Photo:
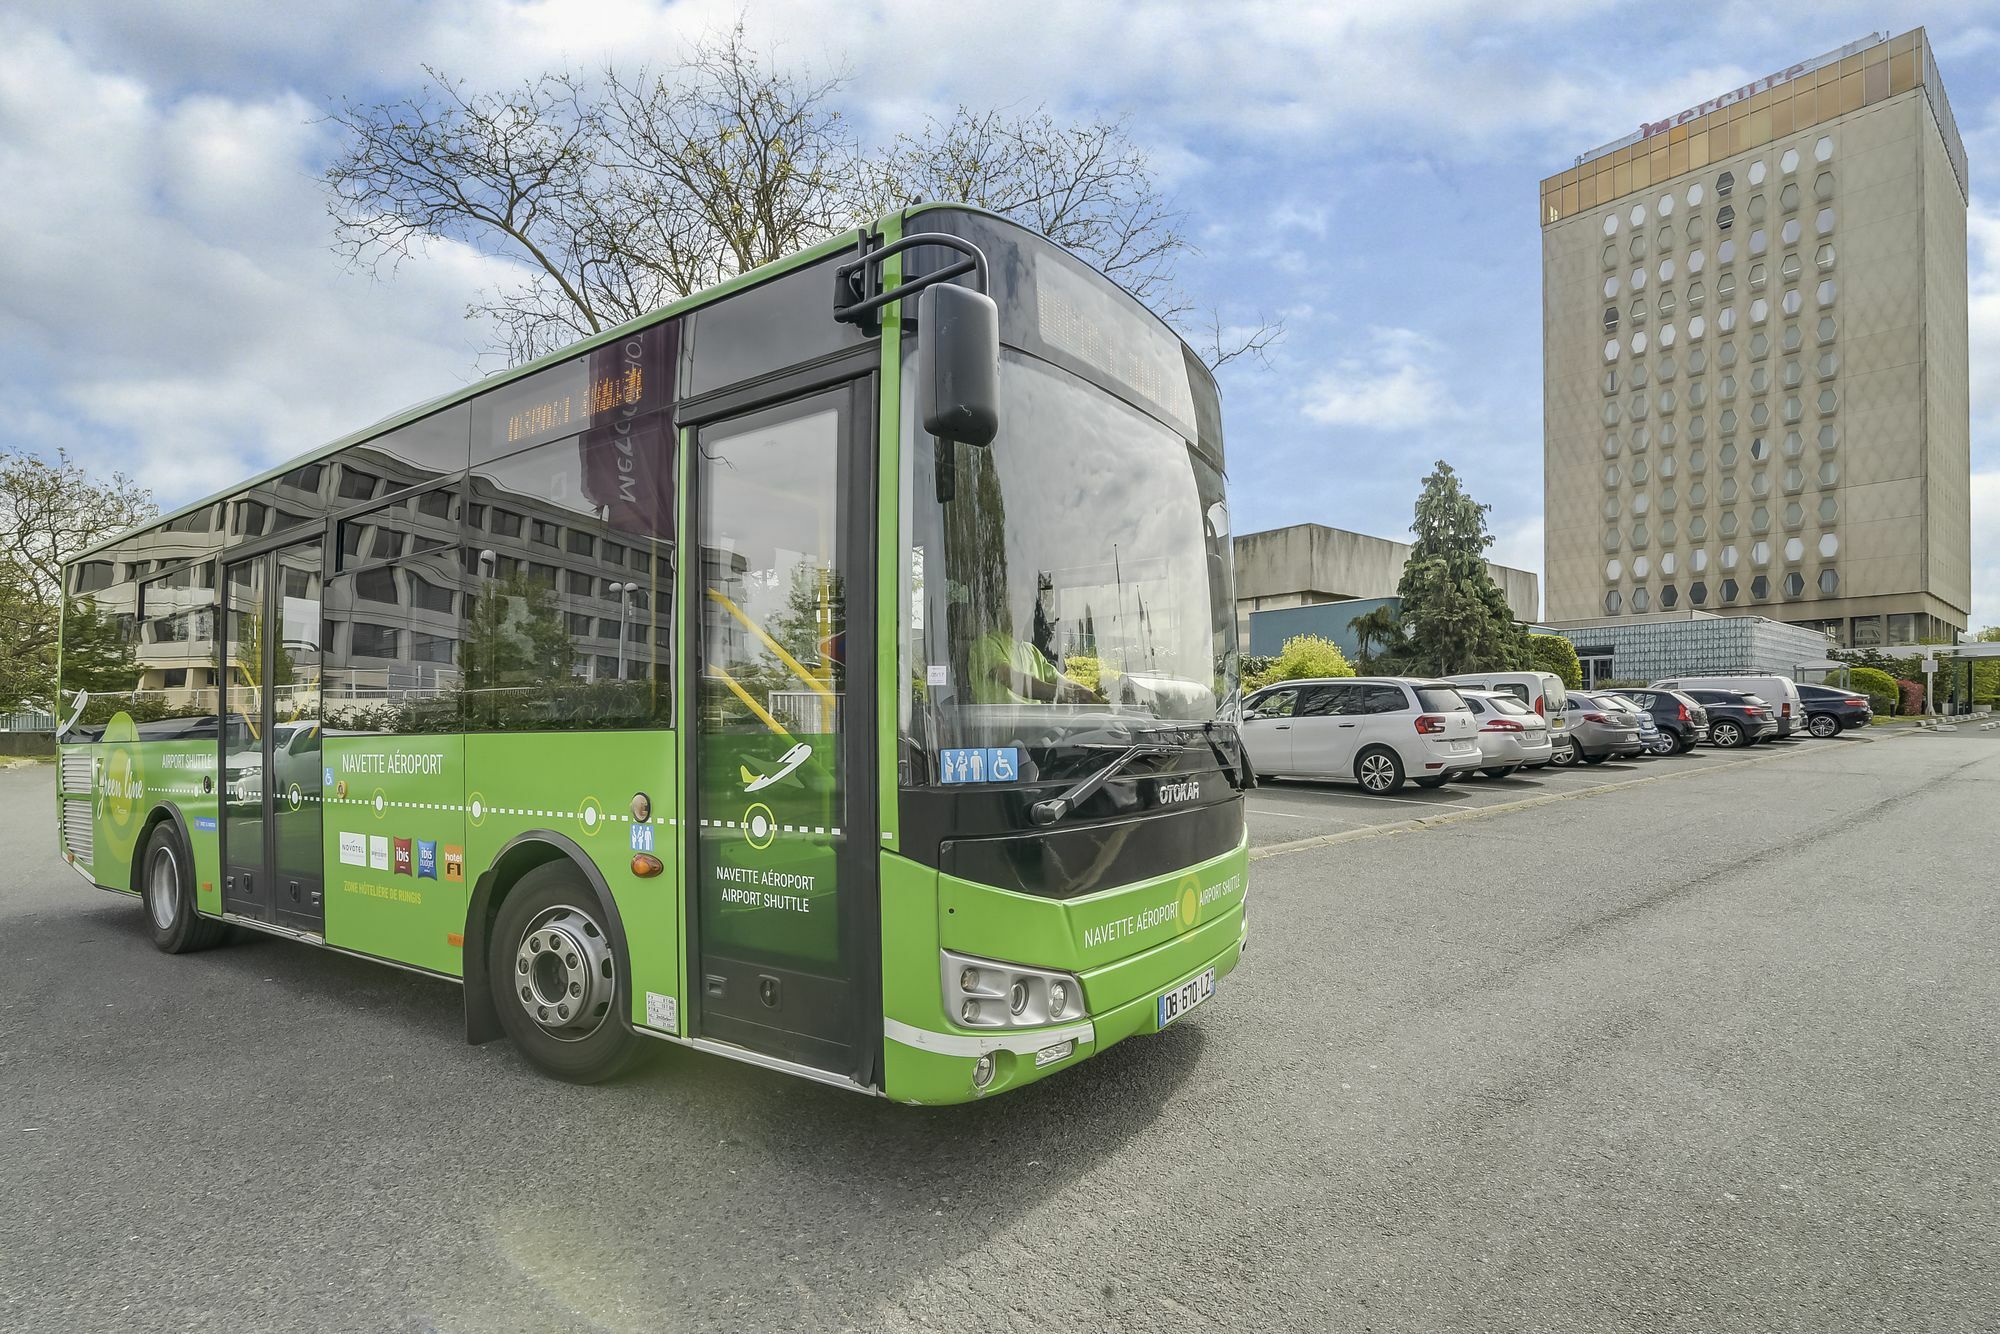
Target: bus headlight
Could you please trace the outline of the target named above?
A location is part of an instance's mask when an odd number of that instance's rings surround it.
[[[1029,1028],[1081,1017],[1085,1009],[1082,985],[1074,975],[941,951],[941,985],[946,1013],[955,1015],[963,1026],[977,1028]]]

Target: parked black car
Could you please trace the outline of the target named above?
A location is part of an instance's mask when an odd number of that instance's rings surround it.
[[[1767,702],[1757,695],[1725,690],[1697,688],[1682,692],[1703,706],[1709,717],[1709,742],[1719,747],[1746,746],[1779,736],[1781,729],[1776,712]]]
[[[1705,707],[1686,692],[1654,689],[1622,689],[1615,693],[1647,710],[1659,729],[1659,738],[1649,744],[1656,755],[1673,755],[1684,753],[1709,738],[1709,718]]]
[[[1866,728],[1873,720],[1872,706],[1865,694],[1842,688],[1801,683],[1797,686],[1806,715],[1806,726],[1811,735],[1822,738],[1831,737],[1848,728]]]

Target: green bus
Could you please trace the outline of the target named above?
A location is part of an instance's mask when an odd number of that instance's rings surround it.
[[[176,953],[261,931],[460,982],[468,1041],[506,1037],[543,1071],[578,1082],[612,1075],[651,1037],[909,1103],[958,1103],[1020,1086],[1186,1014],[1236,965],[1245,939],[1247,766],[1237,738],[1237,646],[1218,396],[1205,366],[1166,326],[1102,275],[1042,237],[976,208],[912,207],[527,365],[409,410],[83,554],[66,567],[65,682],[57,803],[65,859],[96,887],[136,896],[158,947]]]

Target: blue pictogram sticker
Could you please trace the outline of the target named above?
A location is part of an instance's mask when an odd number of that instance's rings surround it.
[[[634,822],[631,826],[630,844],[632,851],[651,853],[654,849],[654,825],[646,822]]]
[[[215,817],[194,817],[194,826],[197,830],[208,831],[213,831],[217,829],[217,821]]]
[[[1019,749],[1014,747],[994,748],[950,748],[940,751],[940,781],[945,784],[958,784],[1018,781],[1020,771]]]
[[[328,766],[324,768],[323,775],[323,780],[324,786],[330,788],[334,786],[336,781],[333,767]]]

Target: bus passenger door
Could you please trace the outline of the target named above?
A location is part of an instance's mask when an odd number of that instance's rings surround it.
[[[324,931],[320,696],[322,548],[317,540],[228,564],[224,579],[227,629],[222,648],[227,707],[222,721],[220,826],[223,854],[223,911],[313,935]]]
[[[694,432],[696,559],[689,560],[688,616],[695,630],[689,684],[691,764],[687,807],[694,934],[690,984],[699,1036],[841,1075],[867,1079],[881,1038],[865,1031],[866,1015],[879,1015],[872,872],[875,846],[872,706],[872,416],[866,378],[699,425]]]

